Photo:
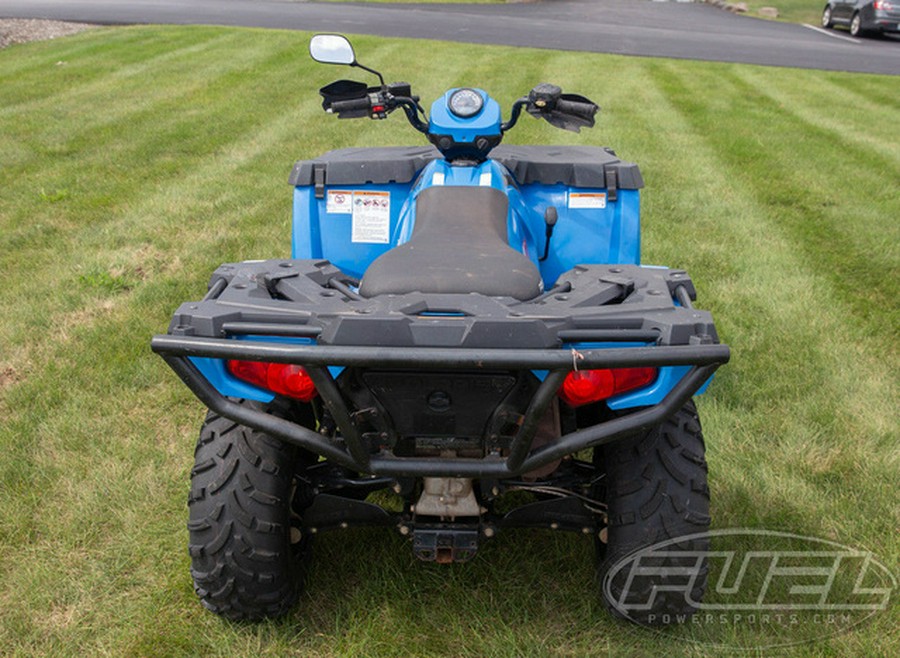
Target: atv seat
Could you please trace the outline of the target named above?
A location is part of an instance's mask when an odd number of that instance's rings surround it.
[[[532,299],[542,293],[542,281],[538,269],[528,257],[509,246],[507,235],[508,198],[502,191],[487,187],[436,186],[424,189],[417,197],[415,223],[411,239],[380,256],[369,266],[362,279],[359,293],[365,297],[413,292],[466,294],[472,292],[490,296],[508,296],[520,300]]]

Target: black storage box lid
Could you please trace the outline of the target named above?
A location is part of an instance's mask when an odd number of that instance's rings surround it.
[[[347,148],[330,151],[313,160],[298,161],[292,170],[289,181],[292,186],[309,186],[315,183],[315,170],[324,170],[324,185],[352,185],[402,183],[410,182],[430,161],[441,157],[440,153],[432,146],[407,147]]]
[[[533,184],[561,184],[579,188],[607,188],[608,173],[616,172],[616,184],[619,189],[641,189],[644,181],[636,164],[622,161],[609,149],[593,146],[501,146],[491,150],[490,157],[506,167],[519,185]],[[288,180],[293,186],[307,186],[316,184],[316,171],[321,171],[324,178],[319,180],[326,185],[350,185],[408,183],[432,160],[443,157],[433,146],[412,147],[347,148],[331,151],[313,160],[297,161]]]

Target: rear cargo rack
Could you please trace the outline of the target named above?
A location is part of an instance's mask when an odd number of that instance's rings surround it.
[[[611,368],[644,366],[691,365],[691,369],[659,404],[564,436],[557,442],[532,450],[531,445],[539,422],[566,375],[577,366],[573,350],[485,350],[425,348],[390,348],[347,346],[298,346],[177,336],[155,336],[151,345],[209,409],[327,458],[354,471],[385,476],[484,477],[508,478],[524,474],[565,456],[654,426],[679,409],[730,356],[726,345],[714,345],[594,349],[578,351],[578,368]],[[491,456],[480,459],[431,459],[369,454],[352,420],[351,415],[327,365],[445,369],[472,369],[509,368],[550,370],[531,401],[507,457]],[[306,368],[341,431],[342,442],[330,441],[315,431],[228,400],[205,379],[187,357],[243,359],[302,364]]]
[[[214,274],[206,298],[186,303],[176,312],[167,335],[154,337],[151,345],[205,405],[217,413],[315,453],[356,472],[385,476],[471,477],[509,478],[525,474],[570,454],[653,427],[678,410],[729,358],[729,348],[719,343],[710,314],[692,307],[696,292],[684,271],[632,266],[580,266],[560,276],[555,293],[524,302],[509,298],[477,295],[407,293],[364,298],[351,289],[335,289],[333,282],[348,278],[327,261],[277,260],[222,265]],[[333,369],[347,367],[486,372],[500,370],[541,372],[542,376],[504,455],[496,452],[481,458],[449,458],[399,457],[387,452],[371,453],[334,378]],[[575,369],[686,366],[688,370],[659,403],[562,436],[555,442],[532,449],[537,427],[568,373]],[[305,367],[340,433],[334,438],[231,400],[217,390],[191,360],[196,358],[291,363]]]

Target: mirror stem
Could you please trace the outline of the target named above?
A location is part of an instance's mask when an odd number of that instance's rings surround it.
[[[381,73],[373,69],[367,67],[357,62],[352,62],[351,66],[360,68],[366,71],[377,75],[383,88],[385,86],[385,82],[383,77]]]

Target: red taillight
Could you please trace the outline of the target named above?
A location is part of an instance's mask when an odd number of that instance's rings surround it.
[[[892,8],[892,4],[887,0],[875,0],[874,5],[874,10],[879,10],[890,11]]]
[[[308,402],[314,398],[317,394],[314,383],[304,368],[296,365],[288,364],[231,360],[227,362],[228,371],[238,379],[281,395]]]
[[[558,393],[561,399],[571,406],[575,407],[607,399],[613,396],[648,385],[654,381],[658,371],[654,368],[618,368],[610,369],[574,371],[567,375]]]

